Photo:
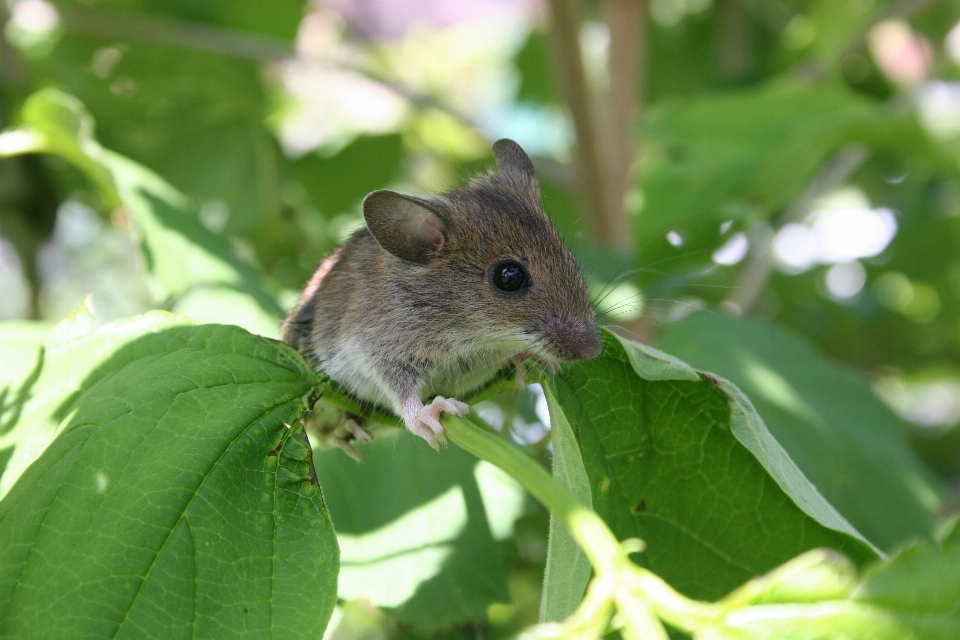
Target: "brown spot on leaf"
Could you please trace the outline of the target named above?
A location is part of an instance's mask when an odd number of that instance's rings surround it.
[[[646,501],[643,499],[641,499],[634,509],[634,513],[643,513],[646,511],[647,507]]]
[[[716,378],[709,374],[705,373],[700,373],[710,384],[716,388],[720,389],[720,383]]]

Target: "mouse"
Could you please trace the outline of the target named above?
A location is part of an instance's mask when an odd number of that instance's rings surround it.
[[[373,191],[362,202],[365,224],[319,265],[282,326],[281,339],[299,352],[314,370],[328,376],[359,400],[394,411],[408,430],[437,450],[446,443],[441,414],[466,415],[470,407],[458,399],[483,386],[501,370],[514,365],[521,380],[524,363],[533,361],[553,370],[564,363],[593,358],[602,351],[597,316],[581,271],[543,207],[533,162],[515,141],[503,138],[492,145],[496,169],[448,192],[422,197],[385,190]],[[357,439],[368,440],[370,435],[348,416],[346,428]]]

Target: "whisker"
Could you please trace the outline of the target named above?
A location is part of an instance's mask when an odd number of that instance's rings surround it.
[[[614,309],[626,303],[634,301],[639,298],[641,301],[644,295],[643,293],[637,293],[621,300],[610,306],[601,311],[597,309],[598,313],[606,312],[612,309]]]
[[[683,301],[677,300],[658,298],[651,298],[650,301],[660,301],[689,306],[702,311],[706,311],[713,314],[716,314],[716,312],[706,306]]]
[[[623,277],[627,277],[628,274],[620,275],[631,260],[627,260],[625,260],[614,276],[609,282],[605,284],[603,288],[591,302],[591,306],[595,309],[606,297],[616,289],[612,285],[619,281]],[[610,287],[610,291],[606,292],[608,287]]]

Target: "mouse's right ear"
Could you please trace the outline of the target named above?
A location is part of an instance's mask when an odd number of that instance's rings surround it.
[[[534,166],[529,156],[515,141],[508,139],[500,139],[493,144],[492,151],[496,160],[501,173],[515,177],[536,187],[537,183]]]
[[[371,192],[363,201],[363,214],[370,232],[381,246],[390,253],[402,259],[421,264],[426,264],[433,260],[448,240],[447,225],[431,204],[424,200],[387,190]]]

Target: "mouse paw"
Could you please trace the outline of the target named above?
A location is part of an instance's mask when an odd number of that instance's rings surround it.
[[[362,455],[352,446],[351,441],[355,440],[368,443],[373,441],[373,437],[367,430],[363,429],[357,421],[351,417],[347,417],[344,421],[340,423],[328,437],[328,441],[339,447],[347,454],[358,462],[363,462]]]
[[[368,431],[361,427],[359,423],[354,418],[347,418],[336,430],[337,435],[349,439],[348,434],[353,438],[362,442],[368,443],[373,441],[373,437]]]
[[[441,444],[446,446],[446,441],[444,429],[439,420],[441,414],[446,413],[459,416],[469,413],[469,405],[454,399],[446,399],[438,395],[430,404],[419,409],[414,417],[413,424],[408,426],[410,431],[425,439],[431,447],[438,451]]]

